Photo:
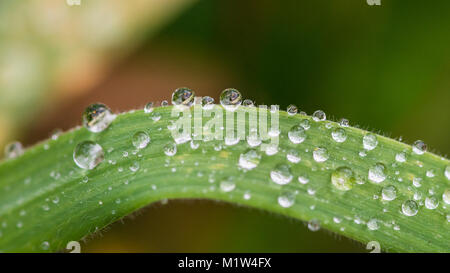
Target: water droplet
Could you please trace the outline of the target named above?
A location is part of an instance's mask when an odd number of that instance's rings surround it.
[[[412,149],[415,154],[421,155],[426,152],[427,148],[427,146],[423,141],[419,140],[418,140],[413,143]]]
[[[306,130],[310,129],[311,125],[310,121],[308,119],[304,119],[300,121],[299,125],[305,129]]]
[[[204,96],[203,98],[202,96],[202,100],[201,104],[203,109],[206,110],[211,110],[214,106],[214,100],[213,98],[208,96]]]
[[[402,163],[406,161],[406,153],[404,152],[399,152],[401,153],[397,153],[395,157],[395,160],[398,162]]]
[[[412,200],[406,200],[402,205],[402,211],[404,215],[409,216],[413,216],[417,214],[418,210],[418,206],[416,202]]]
[[[376,183],[380,183],[384,181],[386,178],[386,173],[385,175],[386,168],[384,164],[380,163],[376,163],[376,164],[372,166],[369,170],[368,175],[369,180]]]
[[[244,169],[250,170],[256,168],[260,162],[261,158],[261,155],[254,149],[249,149],[240,155],[239,162],[239,166]]]
[[[446,189],[443,194],[442,196],[443,200],[445,203],[450,205],[450,189]]]
[[[339,143],[340,143],[344,142],[347,138],[347,135],[345,130],[341,128],[337,128],[332,131],[332,136],[333,140]]]
[[[382,199],[386,201],[391,201],[395,199],[397,194],[397,190],[394,186],[390,185],[382,188]]]
[[[435,170],[433,169],[431,169],[427,171],[426,174],[427,177],[431,178],[435,177]]]
[[[262,142],[261,138],[255,133],[251,133],[247,138],[247,142],[250,147],[255,147],[259,146]]]
[[[350,168],[346,167],[340,167],[333,171],[331,175],[331,179],[332,185],[333,185],[338,189],[344,191],[346,191],[351,190],[355,182],[355,180],[353,172]]]
[[[313,232],[315,232],[319,230],[320,230],[320,223],[317,219],[313,219],[308,222],[308,229]]]
[[[48,250],[50,247],[50,243],[47,241],[45,241],[41,243],[40,248],[43,250]]]
[[[144,131],[139,131],[134,134],[132,138],[132,143],[134,147],[138,149],[142,149],[146,147],[150,141],[150,138],[147,133],[143,132]]]
[[[369,230],[378,230],[379,228],[378,220],[374,218],[370,219],[367,223],[367,226]]]
[[[139,170],[140,166],[139,162],[134,162],[130,165],[129,169],[133,172],[137,172]]]
[[[293,177],[289,166],[285,164],[279,164],[275,166],[275,168],[270,172],[270,176],[272,180],[272,181],[280,185],[284,185],[290,183]]]
[[[106,105],[98,103],[90,105],[86,108],[82,116],[83,122],[83,126],[92,132],[96,133],[101,132],[106,129],[115,118],[116,117]]]
[[[8,159],[12,159],[17,157],[23,154],[24,151],[23,148],[22,144],[19,142],[14,142],[7,144],[4,150],[5,158]]]
[[[254,105],[253,101],[249,99],[245,99],[242,104],[244,106],[249,107],[253,107]]]
[[[298,110],[297,106],[291,104],[291,106],[290,104],[287,108],[287,113],[292,116],[293,115],[297,114]]]
[[[180,88],[177,88],[172,94],[172,104],[175,105],[181,105],[190,107],[193,104],[195,96],[195,92],[188,88],[184,87]]]
[[[321,110],[318,110],[314,112],[312,116],[313,120],[317,122],[318,121],[322,121],[326,120],[326,116],[325,112]]]
[[[94,168],[104,160],[104,153],[102,147],[98,144],[92,141],[85,141],[78,144],[74,150],[73,155],[73,159],[77,166],[83,169],[89,169],[89,170]]]
[[[303,184],[307,184],[309,181],[309,179],[307,175],[301,175],[297,177],[299,178],[298,179],[299,183]]]
[[[414,177],[413,180],[413,185],[416,187],[421,187],[422,178],[418,177]]]
[[[378,144],[378,142],[377,138],[374,134],[368,133],[363,137],[363,145],[364,149],[368,150],[372,150],[375,149]]]
[[[151,119],[155,122],[159,121],[161,118],[161,114],[158,112],[157,114],[156,112],[151,115]]]
[[[177,151],[177,147],[175,143],[171,142],[169,143],[167,143],[164,147],[164,153],[168,156],[173,156],[175,155]]]
[[[318,147],[314,149],[313,153],[313,157],[316,162],[325,162],[329,157],[328,150],[326,148],[320,147]]]
[[[220,189],[224,192],[230,192],[234,190],[236,186],[235,182],[235,178],[231,176],[230,176],[228,177],[227,177],[220,182]]]
[[[59,137],[63,132],[61,129],[56,129],[52,131],[51,135],[51,139],[53,140],[57,140]]]
[[[342,127],[349,127],[349,121],[347,119],[343,118],[339,121],[339,125]]]
[[[154,108],[154,103],[152,102],[150,102],[146,104],[144,108],[144,112],[146,113],[150,113],[153,112]]]
[[[240,106],[242,102],[242,98],[241,94],[238,90],[231,88],[230,88],[223,90],[220,96],[220,103],[226,110],[230,111],[234,111]]]
[[[286,156],[288,160],[289,161],[293,163],[297,163],[301,161],[301,159],[300,155],[298,151],[293,149],[289,149],[291,150],[288,150]]]
[[[293,206],[295,202],[295,196],[294,192],[290,191],[284,191],[278,198],[278,203],[281,207],[286,208]]]
[[[292,143],[297,144],[302,143],[306,138],[306,133],[303,127],[299,126],[300,125],[295,125],[289,130],[288,135],[289,138]]]
[[[161,101],[161,105],[160,103],[161,107],[167,107],[169,104],[167,100],[165,100]]]
[[[436,209],[439,204],[439,199],[434,196],[430,196],[425,199],[425,206],[426,208],[431,210]]]
[[[444,173],[446,178],[449,180],[450,180],[450,166],[447,166],[445,169]]]

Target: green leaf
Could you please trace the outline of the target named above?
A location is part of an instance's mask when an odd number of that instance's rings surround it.
[[[0,250],[4,252],[37,252],[63,250],[69,241],[76,241],[155,201],[176,198],[204,198],[229,202],[281,214],[306,221],[318,221],[323,228],[364,243],[378,241],[382,251],[413,252],[450,252],[449,220],[450,206],[443,199],[444,192],[449,190],[450,184],[444,173],[449,164],[448,160],[428,152],[421,155],[415,154],[409,145],[378,135],[376,148],[366,151],[363,147],[363,138],[368,132],[357,128],[343,127],[332,121],[313,121],[311,117],[280,112],[280,140],[278,153],[270,156],[256,148],[262,157],[256,168],[245,171],[238,164],[240,155],[250,147],[244,140],[235,145],[227,146],[222,140],[200,141],[198,149],[193,149],[189,142],[178,145],[175,156],[166,156],[163,148],[174,141],[168,126],[176,119],[171,114],[172,107],[159,107],[149,114],[141,110],[120,114],[105,131],[95,134],[83,128],[78,128],[28,149],[20,157],[0,163]],[[90,139],[102,146],[105,153],[105,160],[92,170],[81,169],[73,162],[73,152],[77,144]],[[288,131],[303,120],[308,120],[311,125],[303,142],[296,144],[289,140]],[[287,185],[279,185],[271,179],[270,172],[280,167],[281,163],[289,166],[293,179]],[[386,179],[378,184],[368,180],[369,169],[379,163],[384,164]],[[151,139],[147,147],[137,151],[132,142],[133,135],[140,131],[147,132]],[[402,204],[412,199],[419,206],[416,216],[406,216],[402,211]],[[382,188],[390,185],[396,187],[396,198],[391,201],[382,200]],[[329,158],[321,163],[314,160],[312,153],[320,147],[326,149]],[[342,128],[348,137],[341,144],[332,139],[331,132],[337,128]],[[286,155],[294,149],[302,159],[297,163],[290,162]],[[439,203],[435,209],[428,209],[425,200],[434,196]],[[284,196],[281,201],[295,201],[291,207],[281,207],[279,196]],[[395,156],[403,151],[407,161],[397,163]],[[305,184],[298,181],[299,176],[308,178],[309,182]],[[159,114],[162,118],[155,122],[151,116]],[[245,122],[238,118],[237,123]],[[244,111],[242,106],[237,112]]]

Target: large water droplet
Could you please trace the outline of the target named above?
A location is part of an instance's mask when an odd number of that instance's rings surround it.
[[[363,137],[363,145],[364,149],[368,150],[372,150],[375,149],[378,144],[378,142],[377,138],[374,134],[368,133]]]
[[[339,143],[340,143],[344,142],[347,138],[347,135],[345,130],[341,128],[337,128],[332,131],[332,136],[333,140]]]
[[[326,116],[325,112],[321,110],[318,110],[314,112],[312,116],[313,120],[317,122],[318,121],[322,121],[326,120]]]
[[[325,162],[329,157],[328,150],[326,148],[320,147],[318,147],[314,149],[313,154],[313,159],[317,162]]]
[[[306,133],[303,127],[299,126],[300,125],[295,125],[289,130],[288,135],[289,138],[292,143],[297,144],[302,143],[306,138]]]
[[[175,105],[181,105],[190,107],[193,104],[195,96],[195,92],[188,88],[184,87],[180,88],[177,88],[172,94],[172,104]]]
[[[98,103],[90,105],[86,108],[82,116],[83,122],[83,126],[92,132],[97,133],[102,131],[106,129],[115,118],[116,117],[106,105]]]
[[[295,193],[291,191],[284,191],[278,198],[278,204],[282,207],[287,208],[293,206],[295,202]]]
[[[249,170],[256,168],[260,162],[261,158],[261,155],[254,149],[249,149],[240,155],[239,162],[239,166],[242,168]]]
[[[415,154],[421,155],[426,152],[427,148],[427,146],[423,141],[419,140],[418,140],[413,143],[412,149]]]
[[[369,180],[376,183],[380,183],[384,181],[386,178],[386,173],[385,175],[386,169],[386,168],[384,164],[380,163],[376,163],[376,164],[372,166],[369,170],[368,175]]]
[[[331,176],[331,180],[332,184],[333,185],[338,189],[344,191],[346,191],[351,190],[355,182],[353,171],[350,168],[346,167],[340,167],[333,171],[333,172]]]
[[[395,199],[397,194],[397,191],[395,187],[391,185],[390,185],[382,188],[382,199],[386,201],[391,201]]]
[[[135,133],[132,138],[132,145],[138,149],[142,149],[146,147],[150,141],[150,138],[147,133],[143,132],[144,131],[140,131],[136,133]]]
[[[5,156],[6,159],[10,159],[15,158],[23,154],[24,151],[23,148],[22,144],[19,142],[12,142],[5,146],[4,152]]]
[[[77,166],[83,169],[89,169],[89,170],[94,168],[104,160],[104,151],[100,145],[92,141],[85,141],[78,144],[74,150],[73,155],[73,159]]]
[[[242,98],[241,94],[238,90],[231,88],[230,88],[223,90],[220,96],[220,103],[226,110],[230,111],[234,111],[240,106],[242,102]]]
[[[418,206],[416,202],[412,200],[406,200],[402,205],[402,211],[404,215],[409,216],[413,216],[417,214],[418,210]]]
[[[220,183],[220,189],[224,192],[230,192],[234,190],[236,186],[235,182],[235,178],[231,176],[224,178]]]
[[[272,180],[272,181],[280,185],[284,185],[290,183],[293,177],[289,166],[285,164],[279,164],[275,166],[275,168],[270,172],[270,176]]]

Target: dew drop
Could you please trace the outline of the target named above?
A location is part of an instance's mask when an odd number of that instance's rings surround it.
[[[287,113],[292,116],[293,115],[297,114],[298,110],[297,106],[291,104],[291,106],[290,104],[287,108]]]
[[[175,155],[177,151],[177,147],[175,143],[171,142],[169,143],[167,143],[164,147],[164,153],[168,156],[173,156]]]
[[[317,122],[318,121],[322,121],[326,120],[326,116],[325,112],[321,110],[318,110],[314,112],[312,116],[313,120]]]
[[[370,219],[367,223],[367,226],[369,230],[378,230],[379,228],[378,220],[374,218]]]
[[[304,128],[298,125],[295,125],[289,130],[288,135],[289,139],[292,143],[297,144],[302,143],[306,138],[306,133]]]
[[[382,188],[382,199],[386,201],[391,201],[395,199],[397,194],[397,190],[394,186],[390,185]]]
[[[206,96],[202,97],[202,99],[201,104],[203,109],[206,110],[211,110],[214,106],[214,99],[212,97],[208,96]]]
[[[106,129],[115,118],[116,117],[106,105],[100,103],[96,103],[91,105],[86,108],[82,116],[83,122],[83,126],[92,132],[96,133],[101,132]]]
[[[308,222],[308,229],[313,232],[315,232],[319,230],[320,230],[320,223],[317,219],[313,219]]]
[[[329,157],[328,150],[326,148],[320,147],[318,147],[314,149],[313,153],[313,157],[316,162],[323,162],[327,161]]]
[[[372,166],[369,170],[368,175],[368,179],[373,182],[375,183],[379,183],[383,182],[386,178],[386,173],[385,175],[386,167],[381,163],[376,163],[376,164]]]
[[[249,99],[245,99],[242,104],[244,106],[248,107],[252,107],[254,106],[254,102],[253,101]]]
[[[445,169],[444,173],[446,178],[448,179],[446,180],[450,180],[450,166],[447,166]]]
[[[435,177],[435,170],[433,169],[431,169],[427,171],[426,174],[427,177],[431,178]]]
[[[439,199],[434,196],[430,196],[425,199],[425,206],[426,208],[431,210],[436,209],[439,204]]]
[[[295,202],[295,196],[294,192],[290,191],[284,191],[278,198],[278,203],[281,207],[286,208],[293,206]]]
[[[161,101],[161,105],[160,103],[161,107],[167,107],[169,104],[167,100],[165,100]]]
[[[349,121],[347,119],[343,118],[339,121],[339,125],[342,127],[349,127]]]
[[[17,157],[23,154],[24,151],[21,143],[16,141],[16,142],[9,143],[5,148],[4,150],[5,158],[8,159],[12,159]]]
[[[304,119],[300,121],[299,125],[305,129],[306,130],[310,129],[311,125],[310,121],[308,119]]]
[[[154,103],[152,102],[150,102],[146,104],[144,108],[144,112],[146,113],[150,113],[153,112],[154,108]]]
[[[364,149],[368,150],[372,150],[375,149],[378,144],[378,142],[377,138],[374,134],[368,133],[363,137],[363,145]]]
[[[291,150],[288,150],[286,156],[288,161],[290,161],[292,163],[297,163],[301,161],[301,158],[298,151],[293,149],[289,149]]]
[[[347,138],[347,135],[345,130],[341,128],[337,128],[333,130],[331,134],[332,134],[332,136],[333,140],[339,143],[340,143],[344,142]]]
[[[249,149],[240,155],[239,162],[239,166],[244,169],[250,170],[256,168],[259,164],[261,159],[261,155],[254,149]]]
[[[309,181],[309,179],[307,175],[301,175],[297,177],[299,178],[298,179],[299,183],[303,184],[307,184]]]
[[[450,189],[446,189],[443,194],[442,197],[442,198],[445,203],[450,205]]]
[[[223,90],[220,96],[220,103],[226,110],[230,111],[234,111],[240,106],[242,102],[242,98],[241,94],[238,90],[231,88],[230,88]]]
[[[284,185],[290,183],[293,177],[291,170],[289,166],[285,164],[279,164],[275,166],[275,168],[270,172],[270,176],[273,182],[280,185]]]
[[[89,169],[89,170],[94,168],[101,163],[104,159],[104,153],[102,147],[98,144],[92,141],[85,141],[78,144],[74,150],[73,155],[73,159],[77,166],[83,169]]]
[[[415,154],[421,155],[426,152],[427,149],[427,145],[423,142],[424,141],[418,140],[414,142],[412,146],[412,149]]]
[[[172,94],[172,104],[175,105],[181,105],[190,107],[193,104],[195,96],[195,92],[188,88],[184,87],[180,88],[177,88]]]
[[[45,241],[41,243],[40,248],[43,250],[48,250],[50,247],[50,243],[47,241]]]
[[[404,215],[409,216],[413,216],[417,214],[418,210],[418,206],[416,202],[412,200],[406,200],[402,205],[402,211]]]
[[[151,116],[151,119],[155,122],[159,121],[161,118],[161,114],[159,113],[155,113],[157,112],[153,113]]]
[[[397,153],[395,157],[395,160],[398,162],[402,163],[406,161],[406,153],[404,152],[399,152],[401,153]]]
[[[132,143],[134,147],[138,149],[142,149],[146,147],[150,141],[150,138],[147,133],[143,132],[144,131],[139,131],[134,134],[132,138]]]
[[[235,182],[235,178],[231,176],[230,176],[228,177],[227,177],[220,182],[220,189],[224,192],[230,192],[234,190],[236,186]]]
[[[133,172],[137,172],[139,170],[140,166],[139,162],[134,162],[130,165],[129,169]]]
[[[353,172],[350,168],[346,167],[340,167],[338,168],[332,172],[331,177],[331,181],[333,186],[334,186],[339,190],[346,191],[351,190],[355,182],[355,180]]]

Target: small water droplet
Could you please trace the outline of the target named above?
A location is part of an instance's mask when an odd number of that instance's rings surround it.
[[[378,230],[379,228],[378,220],[374,218],[370,219],[367,223],[367,226],[369,230]]]
[[[318,110],[314,112],[312,116],[313,120],[317,122],[318,121],[322,121],[326,120],[326,116],[325,112],[321,110]]]
[[[382,188],[382,199],[386,201],[391,201],[395,199],[397,194],[397,190],[394,186],[390,185],[389,185]]]
[[[427,151],[427,146],[423,141],[419,140],[418,140],[414,142],[412,146],[412,149],[415,154],[421,155]]]
[[[309,120],[308,119],[304,119],[300,121],[299,125],[305,129],[305,130],[309,130],[311,126],[311,124]]]
[[[291,106],[290,104],[287,108],[287,113],[292,116],[293,115],[297,114],[298,110],[297,106],[291,104]]]
[[[418,177],[414,177],[413,180],[413,185],[416,187],[421,187],[422,178]]]
[[[426,176],[430,178],[436,177],[435,176],[435,170],[434,169],[430,169],[426,172]]]
[[[369,170],[368,175],[368,179],[373,182],[378,183],[379,183],[383,182],[386,178],[386,173],[385,175],[386,169],[386,168],[384,164],[380,163],[376,163],[376,164],[372,166]]]
[[[397,153],[395,157],[395,160],[398,162],[402,163],[406,161],[406,153],[404,152],[399,152],[401,153]]]
[[[368,150],[372,150],[376,148],[378,144],[377,136],[371,133],[367,133],[363,138],[363,145],[364,149]]]
[[[146,104],[144,108],[144,112],[146,113],[150,113],[153,112],[154,108],[154,103],[152,102],[150,102]]]
[[[340,190],[345,191],[351,190],[355,182],[355,180],[353,172],[350,168],[346,167],[340,167],[333,171],[331,175],[331,181],[333,186]]]
[[[313,153],[313,157],[316,162],[323,162],[327,161],[329,157],[328,150],[326,148],[320,147],[318,147],[314,149]]]
[[[343,118],[339,121],[339,125],[342,127],[349,127],[349,121],[347,119]]]
[[[281,207],[286,208],[288,208],[294,205],[295,201],[295,196],[294,192],[290,191],[285,191],[281,193],[281,194],[278,198],[278,203]]]
[[[132,138],[132,143],[134,147],[138,149],[142,149],[146,147],[150,141],[150,138],[147,133],[143,132],[144,131],[139,131],[134,134]]]
[[[231,88],[230,88],[223,90],[220,96],[220,103],[226,110],[230,111],[234,111],[240,106],[242,102],[242,98],[241,94],[238,90]]]
[[[236,186],[235,182],[235,178],[231,176],[224,178],[220,183],[220,189],[224,192],[230,192],[234,190]]]
[[[306,133],[304,128],[298,125],[295,125],[289,130],[288,135],[290,141],[295,144],[299,144],[303,142],[306,138]]]
[[[313,219],[308,222],[308,229],[313,232],[315,232],[319,230],[320,230],[320,223],[317,219]]]
[[[249,149],[240,155],[239,162],[239,166],[244,169],[250,170],[256,168],[260,162],[261,158],[261,155],[254,149]]]
[[[162,100],[160,104],[161,106],[162,107],[167,107],[169,104],[167,100],[163,100],[163,102]]]
[[[43,250],[48,250],[50,247],[50,243],[47,241],[45,241],[41,243],[40,248]]]
[[[181,105],[190,107],[193,104],[195,96],[195,92],[188,88],[184,87],[180,88],[177,88],[172,94],[172,104],[175,105]]]
[[[442,196],[443,200],[445,203],[450,205],[450,189],[446,189],[443,194]]]
[[[94,168],[104,160],[104,153],[102,147],[98,144],[92,141],[85,141],[78,144],[74,150],[73,155],[73,159],[77,166],[83,169],[89,169],[89,170]]]
[[[450,180],[450,166],[447,166],[445,169],[444,173],[446,178],[449,180]]]
[[[404,215],[409,216],[413,216],[417,214],[418,210],[418,206],[416,202],[412,200],[406,200],[402,205],[402,211]]]
[[[249,99],[245,99],[242,104],[244,106],[249,107],[253,107],[254,105],[253,101]]]
[[[337,128],[332,131],[332,136],[333,140],[339,143],[340,143],[344,142],[347,138],[347,135],[345,130],[341,128]]]
[[[436,209],[439,204],[439,201],[437,197],[435,196],[430,196],[425,199],[425,206],[426,208],[431,210]]]
[[[6,160],[7,159],[12,159],[17,157],[23,154],[24,151],[21,143],[16,141],[16,142],[9,143],[9,144],[5,146],[4,152]]]
[[[175,143],[171,142],[169,143],[167,143],[164,147],[164,153],[168,156],[173,156],[175,155],[177,151],[177,147]]]
[[[291,150],[288,150],[286,156],[288,161],[290,161],[292,163],[297,163],[301,161],[301,159],[300,155],[298,151],[293,149],[289,149]]]
[[[203,98],[202,96],[202,100],[201,104],[203,109],[206,110],[211,110],[214,106],[214,100],[213,98],[208,96],[204,96]]]
[[[299,183],[303,184],[307,184],[309,181],[309,179],[307,175],[301,175],[297,177],[299,178],[298,179]]]
[[[275,168],[270,172],[270,176],[273,182],[280,185],[284,185],[290,183],[293,177],[289,166],[285,164],[279,164],[275,166]]]
[[[140,166],[139,162],[134,162],[130,165],[129,169],[133,172],[137,172],[139,170]]]
[[[106,129],[115,118],[116,117],[106,105],[100,103],[96,103],[91,105],[86,108],[82,116],[83,122],[83,126],[92,132],[96,133],[101,132]]]

